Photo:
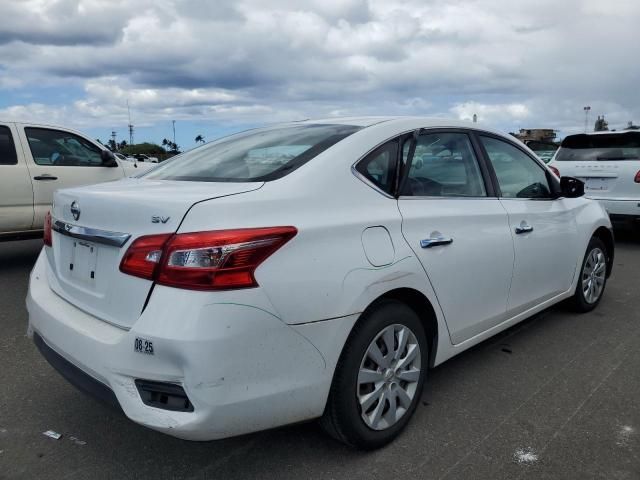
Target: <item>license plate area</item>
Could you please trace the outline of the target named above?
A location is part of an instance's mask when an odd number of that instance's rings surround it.
[[[82,240],[72,239],[71,254],[68,266],[69,276],[76,281],[87,284],[94,284],[97,276],[98,247],[93,243]]]
[[[600,177],[589,177],[582,180],[585,182],[585,190],[590,191],[600,191],[607,190],[609,185],[610,178]]]

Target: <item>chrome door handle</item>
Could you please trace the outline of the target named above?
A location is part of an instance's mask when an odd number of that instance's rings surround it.
[[[36,176],[35,175],[34,180],[46,180],[50,181],[57,180],[57,177],[49,174],[43,174],[45,175]]]
[[[519,226],[515,228],[515,233],[518,234],[528,233],[533,231],[533,227],[523,221]]]
[[[453,238],[442,236],[420,240],[420,246],[423,248],[431,248],[435,246],[448,245],[453,242]]]

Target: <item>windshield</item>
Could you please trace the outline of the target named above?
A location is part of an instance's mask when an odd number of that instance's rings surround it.
[[[624,133],[593,135],[580,134],[566,137],[563,141],[556,157],[556,161],[592,161],[635,160],[640,159],[640,132],[626,132]]]
[[[190,181],[233,182],[268,181],[283,177],[343,139],[362,128],[350,125],[330,125],[307,124],[300,125],[253,130],[228,137],[192,150],[174,158],[146,174],[143,178],[156,179]]]

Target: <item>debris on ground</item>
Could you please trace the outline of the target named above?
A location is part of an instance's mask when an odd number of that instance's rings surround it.
[[[530,446],[526,448],[521,448],[517,449],[514,455],[516,461],[520,464],[530,464],[534,463],[538,460],[538,456]]]
[[[43,435],[47,436],[56,440],[60,439],[62,436],[62,434],[56,432],[51,430],[48,430],[44,432],[43,431]]]
[[[82,445],[80,446],[86,445],[87,442],[79,439],[73,436],[70,436],[69,439],[71,441],[78,445]]]

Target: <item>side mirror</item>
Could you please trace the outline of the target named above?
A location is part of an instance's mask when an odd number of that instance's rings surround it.
[[[118,165],[114,155],[111,151],[107,150],[101,150],[101,154],[102,166],[107,167],[117,167]]]
[[[571,177],[564,176],[560,178],[560,185],[562,196],[569,198],[576,198],[580,197],[584,195],[584,182],[578,179]]]

